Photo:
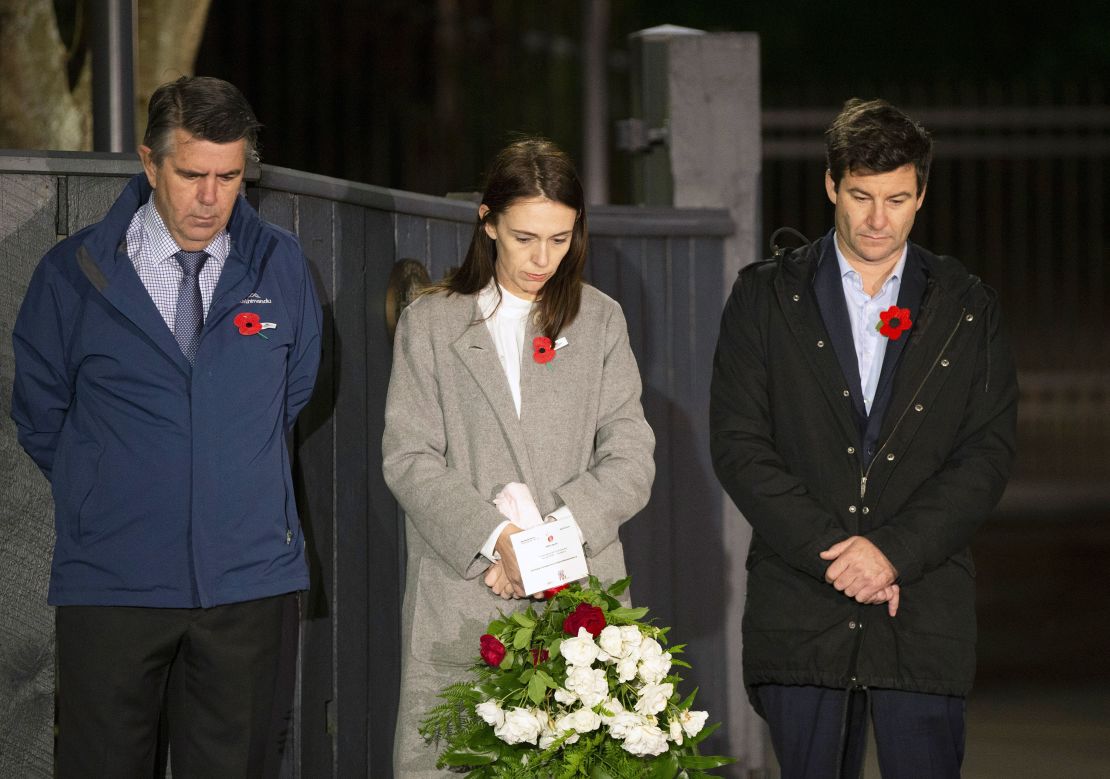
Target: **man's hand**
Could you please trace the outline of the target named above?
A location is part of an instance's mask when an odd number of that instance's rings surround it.
[[[852,536],[820,553],[821,559],[831,561],[824,578],[839,591],[861,603],[869,604],[886,602],[891,616],[896,614],[900,597],[900,588],[893,583],[897,577],[897,571],[886,557],[872,542],[861,536]]]
[[[523,598],[525,594],[514,550],[510,538],[512,534],[520,532],[521,528],[510,522],[503,529],[495,544],[495,549],[500,557],[500,561],[488,569],[486,575],[486,582],[496,594],[506,599],[511,598]]]

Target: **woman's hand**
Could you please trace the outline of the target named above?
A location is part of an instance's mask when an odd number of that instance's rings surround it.
[[[500,562],[495,562],[488,567],[484,576],[484,582],[493,592],[493,593],[506,600],[518,598],[514,593],[513,586]]]

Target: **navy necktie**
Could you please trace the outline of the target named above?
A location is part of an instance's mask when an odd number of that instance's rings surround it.
[[[179,286],[174,325],[174,335],[183,353],[191,364],[195,363],[203,322],[203,311],[199,279],[199,273],[208,257],[205,252],[194,252],[178,251],[175,256],[184,273]]]

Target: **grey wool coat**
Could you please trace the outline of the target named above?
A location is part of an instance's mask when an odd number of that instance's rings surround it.
[[[579,315],[559,334],[567,340],[550,363],[539,364],[532,357],[532,339],[539,334],[529,320],[521,362],[521,412],[518,418],[507,379],[485,322],[480,321],[476,295],[434,293],[419,298],[404,310],[397,328],[383,442],[383,470],[386,481],[406,514],[407,567],[402,622],[402,688],[395,746],[395,769],[398,776],[434,775],[435,749],[423,743],[416,729],[442,686],[465,678],[465,669],[478,658],[479,638],[498,613],[524,607],[525,601],[507,602],[492,593],[481,578],[489,563],[478,552],[503,518],[491,500],[510,481],[528,484],[542,515],[567,505],[583,533],[590,573],[609,583],[626,575],[618,528],[647,504],[654,475],[654,436],[642,413],[640,377],[619,304],[595,288],[584,285]]]

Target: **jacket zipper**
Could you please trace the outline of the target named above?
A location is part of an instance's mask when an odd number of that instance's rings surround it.
[[[860,489],[860,502],[865,498],[870,471],[877,459],[899,428],[909,410],[916,403],[917,398],[958,331],[968,310],[963,308],[955,326],[950,333],[927,373],[915,391],[909,402],[899,417],[890,434],[877,451],[865,470],[861,466]],[[849,682],[846,689],[850,691],[857,686],[857,667],[864,637],[864,631],[861,609],[857,608],[857,617],[858,631],[852,655],[849,661]]]
[[[913,406],[922,390],[934,371],[940,359],[944,354],[961,326],[968,309],[963,308],[955,326],[950,333],[937,356],[907,405],[901,413],[896,423],[887,437],[871,459],[866,469],[861,468],[860,489],[860,501],[864,499],[866,494],[869,475],[872,467],[899,428],[909,410]]]

